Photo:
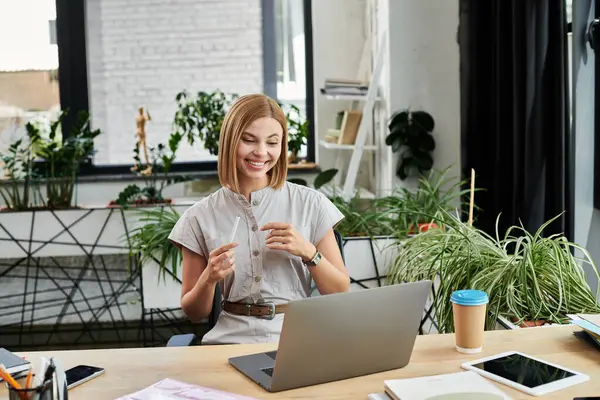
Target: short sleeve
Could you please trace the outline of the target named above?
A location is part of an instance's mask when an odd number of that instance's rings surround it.
[[[173,228],[167,239],[174,245],[180,249],[184,247],[208,259],[208,252],[199,222],[198,221],[197,217],[187,210],[187,211],[183,213]]]
[[[318,193],[315,200],[317,204],[315,204],[315,225],[313,231],[314,232],[313,236],[314,240],[313,244],[318,244],[323,238],[329,230],[335,228],[344,217],[337,207],[333,204],[331,200],[321,193]]]

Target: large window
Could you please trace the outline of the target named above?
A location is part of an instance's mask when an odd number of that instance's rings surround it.
[[[0,151],[5,150],[10,143],[24,134],[24,125],[29,120],[50,120],[56,116],[60,110],[60,98],[58,76],[58,52],[55,38],[54,22],[56,18],[56,6],[54,0],[21,0],[17,1],[0,1]]]
[[[299,108],[303,116],[307,116],[309,111],[307,105],[307,95],[306,52],[307,44],[305,28],[305,15],[307,11],[303,0],[275,0],[275,27],[274,31],[275,41],[276,71],[277,81],[276,86],[277,90],[276,97],[284,104],[294,104]],[[306,157],[308,148],[303,148],[300,153],[300,157]]]
[[[312,118],[311,101],[307,97],[307,87],[312,84],[307,72],[307,51],[305,11],[310,2],[304,0],[262,0],[195,1],[179,0],[165,3],[146,0],[125,3],[120,0],[83,0],[85,4],[85,45],[89,107],[92,125],[103,132],[97,139],[97,152],[94,161],[96,171],[127,171],[132,162],[133,152],[137,141],[136,118],[142,106],[150,118],[145,125],[147,146],[151,147],[167,143],[173,128],[177,94],[184,90],[191,94],[220,91],[228,95],[263,92],[275,97],[283,104],[294,104],[301,110],[302,118]],[[215,169],[216,159],[199,141],[193,145],[183,142],[177,153],[178,169]],[[299,155],[307,157],[315,153],[308,149],[314,142],[311,137],[308,145]]]
[[[0,3],[0,143],[8,143],[17,135],[23,133],[25,121],[32,118],[54,119],[62,109],[68,109],[73,116],[80,110],[89,110],[92,128],[103,131],[97,138],[93,167],[84,169],[84,173],[129,173],[137,141],[136,120],[141,106],[149,117],[145,125],[147,147],[167,144],[173,129],[177,94],[184,91],[193,95],[199,92],[222,92],[227,95],[263,92],[275,98],[285,106],[292,104],[300,109],[301,117],[310,120],[308,144],[299,154],[314,162],[311,35],[310,0],[175,0],[168,2],[149,0],[19,0]],[[184,140],[178,150],[173,171],[216,170],[216,156],[205,149],[202,141],[190,145]]]

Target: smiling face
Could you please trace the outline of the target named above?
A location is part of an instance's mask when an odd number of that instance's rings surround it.
[[[241,135],[237,149],[236,159],[238,176],[239,181],[254,186],[254,184],[267,185],[269,181],[268,172],[275,166],[281,155],[282,147],[283,128],[276,119],[269,117],[262,117],[253,121],[245,130]]]
[[[276,101],[261,93],[243,95],[236,100],[224,118],[219,137],[218,168],[219,180],[222,185],[249,198],[251,193],[267,186],[278,189],[284,186],[287,178],[287,121],[286,116]]]

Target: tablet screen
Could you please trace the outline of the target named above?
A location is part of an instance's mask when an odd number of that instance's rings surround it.
[[[511,354],[506,356],[473,364],[473,367],[477,368],[527,387],[532,388],[573,376],[575,374],[518,354]]]

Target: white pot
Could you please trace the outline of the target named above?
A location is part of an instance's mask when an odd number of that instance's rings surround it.
[[[0,259],[27,257],[28,253],[32,257],[87,256],[85,255],[127,254],[129,250],[126,233],[141,224],[134,208],[123,211],[118,208],[97,208],[60,210],[12,211],[0,212]],[[189,203],[173,206],[180,214],[189,207]]]
[[[181,304],[181,280],[182,276],[181,272],[182,268],[178,268],[177,273],[175,277],[168,272],[164,274],[160,271],[158,263],[151,261],[143,264],[142,275],[143,295],[144,303],[143,305],[146,310],[151,309],[169,309],[180,308]]]

